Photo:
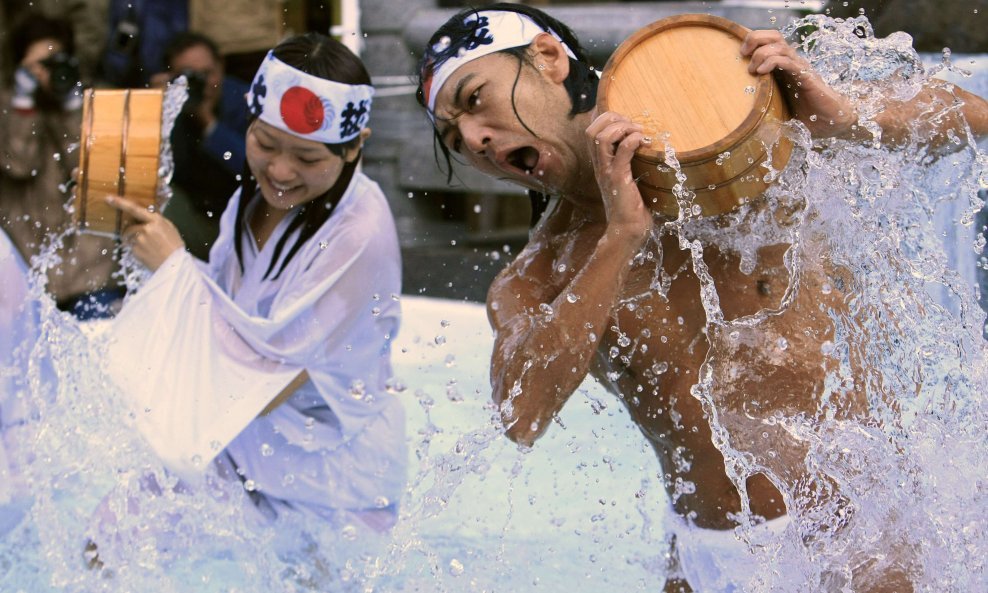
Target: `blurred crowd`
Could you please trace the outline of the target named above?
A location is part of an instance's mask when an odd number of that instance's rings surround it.
[[[162,88],[181,75],[188,81],[189,96],[170,138],[176,160],[172,186],[174,194],[165,212],[181,231],[189,250],[204,260],[218,232],[218,220],[242,173],[247,116],[244,95],[255,70],[267,51],[294,28],[329,29],[329,2],[294,3],[293,17],[286,17],[286,3],[281,0],[1,0],[0,11],[0,226],[27,263],[44,254],[47,289],[60,308],[83,318],[110,316],[124,294],[114,258],[117,243],[115,239],[71,232],[70,190],[66,185],[78,163],[83,88]]]

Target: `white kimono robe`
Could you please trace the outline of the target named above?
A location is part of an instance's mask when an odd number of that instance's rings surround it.
[[[17,464],[15,451],[22,440],[18,438],[22,426],[29,420],[30,412],[27,398],[21,381],[27,370],[27,354],[37,337],[37,306],[29,297],[28,269],[9,237],[0,229],[0,535],[4,534],[18,522],[30,504],[30,499]]]
[[[131,404],[137,426],[168,468],[185,478],[201,474],[215,456],[221,468],[233,466],[248,490],[275,506],[293,506],[327,517],[339,510],[394,509],[403,492],[407,460],[403,406],[384,386],[391,374],[390,345],[399,326],[400,255],[394,222],[384,195],[374,182],[358,172],[328,221],[295,255],[277,280],[263,280],[275,247],[291,219],[286,216],[259,253],[249,229],[244,228],[243,275],[233,247],[237,194],[223,215],[220,234],[210,253],[210,264],[202,264],[183,251],[175,252],[125,305],[111,327],[107,370]],[[266,415],[258,415],[303,370],[310,377],[285,402]]]

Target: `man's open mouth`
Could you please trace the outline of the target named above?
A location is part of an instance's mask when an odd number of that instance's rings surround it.
[[[525,146],[527,147],[521,147],[513,151],[507,156],[506,160],[508,164],[529,174],[534,170],[538,163],[540,158],[539,152],[533,147]]]

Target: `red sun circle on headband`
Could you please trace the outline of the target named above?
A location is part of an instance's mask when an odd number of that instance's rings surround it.
[[[324,106],[318,97],[311,91],[303,87],[295,86],[290,88],[283,94],[280,105],[280,113],[283,120],[289,129],[299,134],[309,134],[318,130],[322,126],[325,116]]]

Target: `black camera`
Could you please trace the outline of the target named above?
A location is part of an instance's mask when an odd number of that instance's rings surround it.
[[[199,71],[190,69],[187,69],[180,72],[175,78],[181,76],[185,76],[187,81],[188,98],[182,109],[187,112],[193,111],[200,105],[204,98],[204,94],[206,85],[206,75]]]
[[[51,93],[58,97],[66,97],[80,82],[79,61],[73,56],[63,52],[58,52],[40,62],[49,73]]]

